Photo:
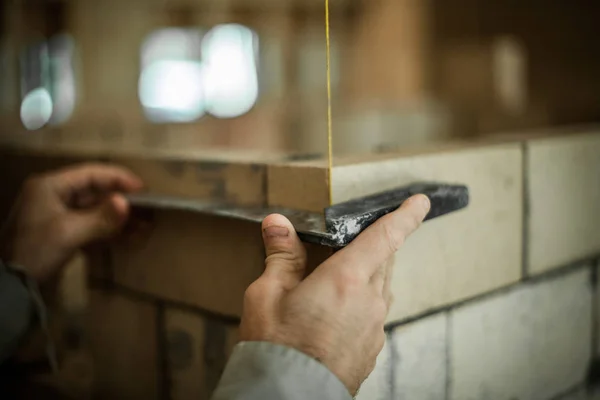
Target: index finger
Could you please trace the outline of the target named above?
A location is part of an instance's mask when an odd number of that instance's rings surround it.
[[[344,268],[351,269],[368,281],[386,261],[396,253],[402,246],[407,238],[420,226],[430,209],[430,201],[425,195],[416,195],[405,201],[399,209],[381,218],[362,233],[350,244],[344,249],[338,252],[325,263],[337,266],[333,268]]]
[[[96,189],[102,191],[115,191],[132,192],[141,189],[143,185],[142,181],[131,172],[124,168],[116,166],[104,164],[85,164],[74,167],[66,168],[53,174],[49,178],[52,186],[62,196],[68,196],[79,191],[90,188]]]

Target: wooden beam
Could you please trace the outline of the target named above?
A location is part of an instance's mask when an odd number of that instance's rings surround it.
[[[308,162],[296,162],[277,165],[272,165],[268,167],[268,204],[271,206],[281,207],[318,212],[322,212],[329,205],[328,175],[325,161],[310,161]]]
[[[57,149],[44,151],[38,148],[27,151],[1,150],[3,169],[13,176],[13,183],[19,183],[28,175],[49,170],[63,166],[86,162],[104,162],[124,166],[139,176],[145,182],[145,190],[158,194],[200,199],[240,205],[265,205],[267,201],[266,183],[267,177],[267,168],[265,162],[232,162],[233,155],[198,153],[194,156],[182,157],[173,153],[159,156],[136,154],[127,155],[84,151],[78,152],[71,150],[63,152]]]

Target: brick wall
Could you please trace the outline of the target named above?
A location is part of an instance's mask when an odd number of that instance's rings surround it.
[[[377,368],[365,384],[359,396],[361,400],[432,399],[533,399],[594,399],[594,389],[597,385],[598,327],[598,253],[600,249],[598,178],[600,174],[600,134],[585,134],[567,138],[560,137],[523,141],[521,149],[508,147],[498,151],[506,153],[516,151],[522,155],[522,179],[515,174],[516,185],[509,185],[506,177],[514,163],[507,162],[492,175],[470,182],[473,188],[484,185],[490,188],[504,179],[504,191],[517,190],[523,201],[506,207],[505,212],[488,221],[480,216],[472,227],[459,224],[459,215],[430,224],[407,243],[411,256],[398,266],[403,279],[396,292],[398,316],[405,320],[389,323],[387,345],[379,357]],[[451,240],[444,236],[438,244],[437,234],[453,225],[458,241],[473,245],[468,252],[438,247]],[[474,231],[479,238],[490,232],[496,243],[504,243],[504,248],[497,254],[487,247],[485,238],[476,247],[467,234]],[[434,253],[449,252],[432,266],[425,264],[427,256],[420,254],[426,247],[437,248]],[[489,156],[471,168],[481,171],[497,161]],[[491,221],[505,221],[515,214],[523,216],[523,221],[515,225]],[[412,287],[429,299],[409,308],[421,296],[408,290]],[[460,268],[452,266],[453,257],[465,257]],[[519,238],[517,248],[505,246],[515,237]],[[451,299],[436,299],[448,292],[458,294]],[[481,293],[459,301],[452,301],[475,292]],[[465,265],[475,259],[479,260],[471,268]],[[496,195],[487,199],[506,201]],[[523,226],[523,236],[517,231]]]
[[[335,202],[423,179],[459,182],[469,185],[473,201],[467,210],[429,222],[409,240],[397,257],[392,288],[396,299],[387,323],[388,339],[375,371],[362,388],[359,400],[445,400],[514,399],[523,400],[588,399],[587,388],[595,385],[598,373],[600,291],[596,284],[600,266],[600,129],[587,127],[565,135],[527,135],[447,148],[424,153],[376,157],[370,161],[339,163],[333,171],[333,190]],[[62,308],[69,335],[61,334],[65,371],[58,385],[96,398],[209,399],[236,341],[243,291],[262,271],[264,257],[259,230],[255,225],[181,213],[154,214],[149,235],[113,246],[93,249],[88,253],[89,291],[63,289]],[[318,163],[298,169],[299,164],[268,167],[269,205],[284,201],[286,197],[300,207],[318,208],[313,195],[305,203],[298,188],[317,194],[322,170]],[[311,267],[319,264],[328,254],[327,249],[309,248]],[[85,303],[85,329],[76,330],[81,312]],[[81,274],[68,274],[75,282]],[[294,186],[277,184],[294,180]]]

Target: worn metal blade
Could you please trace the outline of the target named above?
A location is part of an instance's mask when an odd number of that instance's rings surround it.
[[[356,238],[359,234],[376,221],[385,215],[398,209],[406,200],[415,195],[420,194],[426,195],[431,200],[431,208],[425,220],[426,221],[463,209],[469,204],[469,189],[464,185],[453,185],[441,183],[416,183],[411,185],[365,197],[356,199],[330,207],[325,210],[326,231],[331,237],[332,242],[342,245],[346,245]]]
[[[218,204],[192,199],[187,199],[146,193],[129,195],[127,197],[131,205],[138,208],[186,211],[200,214],[217,216],[252,222],[260,224],[267,216],[275,213],[283,215],[290,220],[302,241],[318,244],[326,244],[331,236],[326,233],[324,214],[277,207],[255,207],[233,206]]]
[[[346,246],[364,230],[378,219],[395,210],[406,200],[416,194],[425,194],[431,199],[431,210],[426,219],[432,219],[465,208],[470,200],[467,186],[432,183],[418,183],[412,185],[335,205],[325,209],[324,214],[278,207],[249,207],[235,206],[150,194],[137,194],[127,196],[132,207],[171,210],[177,210],[224,217],[253,222],[260,224],[264,218],[271,214],[277,213],[286,216],[294,226],[302,241],[338,248]]]

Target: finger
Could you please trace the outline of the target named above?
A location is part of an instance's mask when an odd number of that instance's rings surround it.
[[[79,212],[70,213],[63,221],[65,227],[63,232],[66,232],[64,240],[70,247],[77,248],[91,243],[98,240],[108,239],[120,231],[126,221],[129,211],[129,205],[126,199],[120,194],[114,194],[101,204],[95,208]]]
[[[263,238],[266,254],[266,267],[264,276],[268,278],[273,278],[282,284],[284,289],[290,290],[297,286],[303,278],[306,270],[306,250],[296,233],[294,227],[288,219],[278,214],[268,216],[262,223],[263,233]]]
[[[416,195],[405,201],[399,209],[381,218],[362,233],[349,245],[329,259],[326,264],[335,265],[341,268],[351,268],[358,274],[362,275],[366,281],[370,281],[371,277],[376,273],[378,268],[400,249],[404,242],[420,225],[430,210],[430,201],[425,195]]]
[[[110,165],[98,164],[86,164],[75,167],[66,168],[49,176],[49,181],[53,188],[63,197],[67,198],[76,193],[88,189],[97,190],[101,192],[112,191],[116,191],[131,192],[139,190],[143,187],[142,181],[132,173],[124,168]]]
[[[97,205],[102,200],[100,195],[91,191],[84,191],[76,193],[72,200],[72,207],[81,209],[90,208]]]

